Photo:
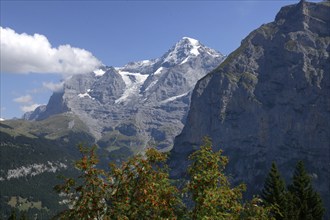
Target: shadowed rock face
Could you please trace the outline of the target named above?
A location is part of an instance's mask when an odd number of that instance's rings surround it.
[[[102,67],[93,73],[82,75],[76,75],[64,82],[63,91],[53,94],[47,106],[31,114],[26,114],[24,118],[32,120],[43,120],[52,115],[67,112],[71,112],[78,116],[88,127],[100,145],[110,151],[120,146],[129,147],[134,153],[142,150],[145,146],[168,150],[172,147],[174,138],[182,130],[190,102],[191,93],[197,81],[220,64],[226,58],[222,54],[203,45],[195,39],[184,37],[160,58],[156,59],[129,63],[123,67],[116,68],[110,67]]]
[[[241,46],[235,51],[217,68],[198,82],[192,94],[192,100],[186,123],[182,132],[175,140],[174,148],[172,149],[170,165],[173,170],[171,175],[178,178],[183,176],[187,163],[187,156],[197,148],[201,143],[203,136],[208,136],[212,138],[215,149],[223,149],[225,155],[229,156],[229,163],[227,171],[236,183],[243,181],[247,183],[250,194],[258,193],[270,168],[271,161],[275,161],[284,177],[289,180],[297,160],[303,160],[311,173],[315,187],[322,195],[325,205],[329,208],[330,188],[330,50],[330,10],[329,3],[315,3],[301,2],[296,5],[291,5],[281,9],[274,22],[262,26],[250,34],[247,38],[243,40]]]

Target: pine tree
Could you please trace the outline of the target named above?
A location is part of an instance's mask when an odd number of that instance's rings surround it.
[[[289,186],[290,198],[290,205],[289,205],[292,209],[290,214],[292,219],[302,220],[319,219],[321,220],[324,214],[324,209],[320,195],[316,192],[314,190],[312,186],[311,179],[305,169],[302,161],[299,161],[296,166],[294,173],[293,180],[292,184]]]
[[[285,183],[283,179],[281,177],[275,162],[273,162],[272,165],[271,169],[265,181],[264,188],[262,191],[261,196],[262,198],[268,206],[274,205],[274,206],[278,208],[276,209],[275,213],[273,213],[274,216],[277,220],[286,219],[286,194]]]

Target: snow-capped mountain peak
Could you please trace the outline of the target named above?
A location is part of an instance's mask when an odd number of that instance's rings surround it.
[[[189,59],[193,57],[202,56],[206,53],[216,58],[217,57],[223,56],[223,55],[216,51],[201,44],[198,40],[188,37],[183,37],[180,41],[175,44],[163,57],[163,62],[168,65],[169,64],[181,64],[186,63]]]
[[[65,81],[63,87],[63,91],[54,94],[45,108],[24,117],[30,120],[38,120],[46,118],[52,115],[69,111],[78,116],[88,127],[92,134],[99,142],[111,137],[114,141],[122,139],[128,147],[137,145],[144,147],[151,143],[156,143],[162,149],[170,147],[175,136],[182,127],[189,104],[191,92],[197,81],[220,64],[224,58],[220,53],[203,45],[197,40],[185,36],[160,58],[131,62],[122,67],[115,67],[102,66],[89,74],[75,75]]]
[[[195,56],[199,55],[199,51],[198,50],[200,47],[200,45],[198,41],[194,39],[186,37],[183,37],[179,42],[175,44],[175,46],[170,49],[164,56],[164,63],[172,63],[176,64],[180,63],[184,60],[188,58],[190,56]]]
[[[182,40],[187,40],[193,45],[199,46],[197,45],[199,45],[199,41],[195,39],[188,37],[183,37]]]
[[[117,67],[116,70],[119,70],[134,73],[138,72],[142,74],[148,74],[153,73],[153,75],[159,75],[159,73],[163,72],[164,68],[170,68],[176,65],[181,65],[189,61],[193,61],[197,58],[203,59],[206,57],[214,59],[219,59],[225,57],[225,56],[215,50],[205,46],[197,40],[193,38],[187,37],[183,37],[169,50],[161,57],[156,59],[145,60],[133,62],[129,62],[129,63],[122,67]]]

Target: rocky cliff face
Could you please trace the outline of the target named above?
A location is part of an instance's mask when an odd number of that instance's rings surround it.
[[[224,56],[218,52],[203,45],[195,39],[184,37],[165,54],[161,58],[129,63],[123,67],[116,68],[110,67],[102,67],[92,73],[84,75],[76,75],[65,81],[63,91],[53,94],[46,108],[38,109],[32,114],[25,116],[31,120],[42,120],[52,115],[67,112],[71,112],[78,116],[89,128],[101,147],[105,148],[110,152],[122,147],[133,153],[139,152],[145,146],[157,147],[158,149],[167,150],[172,147],[174,138],[182,129],[190,101],[191,92],[197,81],[217,66],[223,61]]]
[[[247,184],[252,193],[258,193],[264,182],[265,177],[269,170],[271,162],[275,160],[286,180],[290,179],[295,164],[299,159],[304,161],[314,180],[316,189],[322,194],[326,207],[329,207],[330,189],[330,52],[330,3],[310,3],[302,1],[298,4],[288,6],[281,9],[274,22],[262,26],[253,32],[243,40],[241,46],[235,51],[217,68],[198,82],[193,92],[191,105],[185,126],[182,132],[175,140],[170,166],[174,169],[172,175],[176,177],[181,177],[187,164],[186,160],[188,155],[201,144],[202,136],[211,136],[215,149],[223,149],[225,155],[229,156],[229,165],[227,170],[235,183],[243,181]]]

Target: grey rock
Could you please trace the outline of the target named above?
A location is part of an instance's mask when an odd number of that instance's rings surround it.
[[[133,152],[143,151],[144,147],[155,147],[164,151],[168,150],[172,147],[174,138],[182,130],[190,102],[191,93],[197,81],[217,66],[224,60],[225,56],[203,45],[196,40],[184,37],[160,58],[136,62],[131,62],[122,67],[116,68],[104,66],[90,74],[75,75],[64,82],[63,91],[53,94],[44,112],[33,119],[42,120],[52,115],[66,112],[70,112],[76,115],[86,124],[100,146],[111,151],[116,147],[127,147]]]
[[[186,123],[180,135],[176,137],[174,147],[171,152],[170,166],[173,170],[171,176],[178,178],[185,176],[185,170],[188,165],[187,156],[200,146],[203,136],[209,136],[213,141],[215,150],[224,149],[224,155],[229,156],[229,164],[227,170],[234,184],[245,181],[251,194],[259,193],[272,162],[275,161],[286,180],[290,181],[295,164],[299,160],[304,160],[308,170],[313,173],[315,187],[321,194],[326,208],[330,206],[330,98],[330,26],[329,3],[310,3],[302,1],[298,4],[283,7],[276,17],[275,21],[260,27],[243,40],[241,46],[235,51],[217,68],[198,82],[192,94],[192,100]]]
[[[35,120],[41,116],[42,113],[46,111],[46,105],[42,105],[38,107],[33,111],[27,112],[22,116],[22,119],[27,120]]]

